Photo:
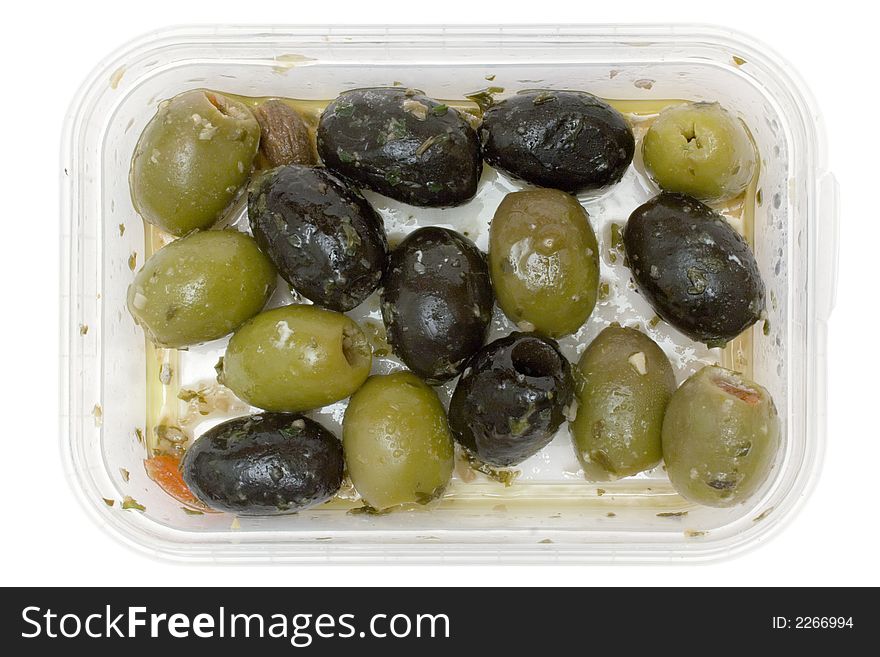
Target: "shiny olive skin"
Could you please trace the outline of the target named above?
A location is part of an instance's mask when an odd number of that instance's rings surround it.
[[[642,151],[646,170],[663,190],[687,194],[702,200],[723,200],[737,196],[745,190],[754,175],[757,158],[755,147],[743,123],[717,103],[698,102],[675,106],[662,111],[644,136]]]
[[[668,405],[662,428],[662,444],[663,456],[671,483],[682,496],[695,503],[718,507],[727,507],[746,501],[767,479],[780,447],[780,421],[773,401],[766,389],[735,372],[716,366],[707,366],[691,376],[673,395]]]
[[[550,442],[563,421],[574,394],[574,383],[569,362],[560,352],[555,341],[534,334],[514,332],[483,347],[469,362],[457,384],[449,405],[449,423],[455,439],[483,462],[493,466],[504,467],[516,465],[537,452]]]
[[[489,246],[489,262],[492,281],[498,304],[510,320],[524,330],[533,330],[550,337],[560,337],[577,331],[590,315],[596,303],[599,281],[599,255],[597,241],[586,212],[574,197],[557,190],[546,189],[508,193],[502,201],[496,211],[490,227]]]
[[[232,332],[262,309],[275,287],[276,273],[272,264],[249,235],[232,230],[194,232],[170,243],[153,254],[137,273],[127,292],[127,303],[129,311],[151,341],[160,346],[181,348],[220,338]]]
[[[720,214],[696,200],[681,194],[662,193],[633,211],[625,228],[623,242],[630,269],[639,291],[652,306],[659,316],[690,338],[713,347],[723,346],[762,317],[765,307],[765,287],[751,248]]]
[[[575,91],[531,90],[521,92],[490,107],[484,114],[480,131],[484,157],[488,163],[534,185],[558,189],[573,193],[598,190],[619,181],[633,159],[635,144],[633,133],[625,118],[607,103],[588,93]]]
[[[294,513],[326,501],[336,494],[342,483],[344,464],[341,443],[333,434],[315,421],[300,415],[276,413],[264,413],[235,418],[214,427],[198,438],[187,451],[182,462],[183,478],[190,490],[202,501],[213,509],[244,515],[277,515]]]
[[[492,312],[493,294],[485,256],[471,241],[454,231],[439,227],[425,227],[414,231],[392,251],[383,283],[381,307],[389,344],[411,370],[434,385],[448,380],[460,373],[467,359],[482,346]]]
[[[570,426],[575,448],[587,478],[591,480],[609,480],[633,475],[656,466],[662,458],[661,431],[666,406],[676,386],[675,376],[668,358],[656,343],[640,331],[614,324],[603,330],[583,353],[575,369],[578,405],[577,416]]]
[[[426,504],[441,496],[450,479],[453,468],[454,448],[444,409],[435,391],[411,372],[402,371],[391,374],[372,376],[352,397],[346,410],[343,423],[343,446],[348,472],[355,488],[367,504],[378,510],[416,504]]]
[[[372,355],[368,340],[358,324],[343,314],[313,306],[294,304],[265,311],[244,324],[231,338],[219,369],[218,381],[232,390],[240,398],[251,405],[270,411],[300,412],[328,405],[351,395],[367,378],[371,369]]]
[[[174,235],[181,236],[193,230],[209,228],[220,219],[247,181],[258,149],[260,128],[251,111],[243,104],[215,92],[196,90],[183,93],[163,102],[140,136],[132,159],[130,177],[131,196],[135,209],[145,220]]]
[[[382,220],[359,192],[325,169],[296,165],[288,165],[269,170],[256,178],[251,184],[248,197],[248,217],[253,234],[259,245],[275,264],[283,278],[305,297],[319,305],[342,312],[350,310],[366,299],[377,287],[382,277],[387,255],[387,242]]]
[[[411,89],[397,88],[368,88],[344,92],[326,108],[320,119],[317,134],[318,152],[325,165],[358,185],[412,205],[439,207],[457,205],[474,197],[483,168],[477,134],[459,111]]]

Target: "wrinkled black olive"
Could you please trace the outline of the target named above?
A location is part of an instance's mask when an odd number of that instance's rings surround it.
[[[635,148],[633,133],[624,117],[608,104],[589,93],[574,91],[530,90],[505,99],[492,106],[485,112],[480,132],[483,145],[483,156],[488,163],[530,183],[573,193],[596,190],[618,182],[632,161]]]
[[[548,444],[566,417],[566,407],[572,404],[574,385],[570,363],[560,352],[555,341],[535,334],[514,332],[483,347],[469,362],[456,387],[449,406],[449,422],[455,439],[486,464],[502,467],[518,464]]]
[[[494,298],[485,256],[471,241],[454,231],[438,227],[427,227],[416,230],[392,251],[383,284],[382,309],[388,340],[394,351],[412,371],[435,385],[458,375],[466,361],[483,343],[491,315]]]
[[[362,186],[397,200],[419,206],[453,206],[473,198],[483,168],[478,139],[472,127],[457,110],[410,89],[398,88],[370,88],[344,92],[326,108],[321,117],[317,132],[318,152],[325,165]]]
[[[380,282],[387,256],[387,242],[382,221],[363,196],[327,170],[300,165],[287,165],[270,170],[258,177],[250,186],[248,198],[248,213],[251,229],[261,249],[267,253],[284,279],[301,294],[317,304],[336,311],[347,311],[358,305],[372,293]]]
[[[631,215],[624,231],[623,243],[631,271],[639,289],[660,317],[690,338],[713,347],[724,345],[758,320],[765,309],[765,287],[754,256],[748,244],[721,215],[702,203],[686,195],[664,192],[637,208]]]
[[[212,508],[242,515],[276,515],[296,512],[327,500],[337,492],[341,485],[344,465],[341,442],[331,433],[316,422],[300,415],[279,413],[263,413],[233,419],[216,426],[200,436],[186,452],[182,466],[184,480],[193,493]]]

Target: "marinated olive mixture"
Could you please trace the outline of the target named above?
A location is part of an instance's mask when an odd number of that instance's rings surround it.
[[[586,477],[594,482],[632,476],[664,462],[673,488],[692,503],[727,507],[747,500],[766,480],[780,445],[780,421],[766,389],[733,370],[706,366],[678,386],[664,350],[640,330],[612,324],[599,333],[574,364],[561,353],[556,339],[576,333],[590,316],[601,294],[599,246],[587,212],[573,194],[598,191],[619,182],[640,147],[646,171],[663,191],[638,208],[612,240],[629,267],[633,283],[659,316],[692,341],[722,347],[765,316],[765,288],[750,246],[717,210],[743,193],[757,173],[756,149],[742,121],[716,103],[678,103],[662,111],[638,144],[625,117],[606,102],[582,91],[526,90],[500,100],[483,93],[480,113],[466,112],[411,89],[392,87],[346,91],[324,108],[315,128],[286,101],[247,99],[199,89],[166,100],[142,133],[132,160],[130,185],[134,206],[145,221],[172,237],[147,260],[128,288],[128,309],[153,346],[182,349],[232,334],[210,393],[236,416],[192,440],[170,427],[160,427],[145,466],[152,480],[191,511],[262,515],[290,513],[327,501],[339,492],[347,477],[371,513],[418,508],[442,497],[453,473],[456,441],[483,473],[515,466],[545,447],[566,421]],[[494,212],[486,255],[465,235],[441,226],[421,227],[391,249],[382,220],[360,190],[367,189],[418,208],[457,206],[474,197],[485,163],[530,185],[505,197]],[[370,376],[374,353],[370,332],[345,314],[379,291],[386,344],[409,370]],[[349,398],[339,436],[303,414]],[[245,197],[250,233],[214,228]],[[495,304],[519,330],[486,344]],[[263,310],[282,279],[302,302]],[[432,387],[457,379],[447,410]],[[189,391],[198,406],[205,391]],[[265,411],[247,416],[250,405]]]

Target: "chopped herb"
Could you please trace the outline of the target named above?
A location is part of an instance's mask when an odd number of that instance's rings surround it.
[[[133,251],[130,255],[128,259],[128,266],[131,271],[135,271],[137,264],[137,253]]]
[[[445,104],[439,104],[432,107],[431,111],[433,115],[438,116],[444,116],[448,111],[449,107]]]
[[[374,515],[372,516],[384,515],[390,513],[391,509],[379,510],[364,502],[363,506],[350,509],[347,513],[349,515]]]
[[[137,440],[139,444],[144,444],[144,435],[142,429],[138,428],[137,426],[134,430],[135,435]]]
[[[597,488],[596,491],[597,496],[601,496],[605,495],[606,491],[606,490],[601,488]]]
[[[700,530],[685,530],[684,535],[689,538],[693,538],[703,536],[707,534],[708,532]]]
[[[398,168],[388,169],[385,174],[385,178],[386,182],[392,186],[396,186],[401,183],[400,169]]]
[[[550,91],[542,91],[533,98],[533,105],[539,105],[543,104],[547,102],[554,101],[557,97]]]
[[[429,181],[426,186],[429,191],[433,193],[437,193],[443,190],[443,184],[433,181]]]
[[[612,248],[616,249],[620,249],[622,245],[622,228],[620,224],[616,223],[611,223],[611,244]]]
[[[142,512],[146,511],[146,507],[140,504],[133,498],[129,496],[125,496],[122,501],[121,508],[125,510],[134,509]]]
[[[752,519],[753,522],[758,522],[763,520],[773,511],[775,507],[770,507],[764,511],[757,516]]]
[[[746,60],[741,57],[735,55],[733,56],[732,57],[733,61],[737,66],[741,66],[748,62],[746,62]]]
[[[346,117],[351,117],[354,111],[354,105],[349,102],[338,102],[335,107],[335,114],[339,116]]]
[[[79,327],[79,331],[80,335],[84,336],[88,333],[89,327],[85,324],[81,324]]]
[[[399,81],[393,81],[392,84],[392,86],[398,87],[399,86],[403,86],[403,83]]]
[[[511,485],[512,483],[520,474],[519,470],[495,468],[484,463],[468,452],[464,453],[471,468],[502,484],[507,487]]]
[[[496,75],[494,74],[490,74],[483,77],[488,81],[494,81],[496,77]]]
[[[763,333],[766,337],[767,336],[769,335],[771,330],[770,325],[770,321],[767,319],[764,320],[763,329]]]
[[[126,229],[125,224],[121,223],[118,226],[119,233],[120,237],[124,235]]]
[[[179,507],[188,515],[194,516],[199,515],[203,515],[205,514],[201,511],[195,510],[185,507]]]
[[[106,498],[102,498],[105,504],[109,507],[113,507],[115,503],[115,500]]]
[[[119,470],[122,478],[124,482],[128,482],[130,478],[130,474],[128,470],[124,468],[120,468]]]
[[[550,539],[548,538],[545,538],[538,542],[540,544],[551,544],[554,542]]]
[[[610,286],[608,282],[600,282],[598,289],[598,295],[600,300],[607,299],[610,294]]]
[[[433,146],[439,143],[445,142],[449,139],[449,135],[446,133],[441,133],[443,134],[431,136],[424,140],[415,151],[415,156],[420,157]]]
[[[649,327],[654,328],[656,328],[659,324],[662,321],[660,317],[656,315],[654,315],[648,323]]]
[[[356,158],[353,153],[349,153],[341,148],[337,148],[337,155],[342,163],[350,163],[355,162]]]
[[[677,512],[663,512],[655,514],[656,516],[662,518],[672,518],[683,517],[688,515],[688,511],[679,511]]]
[[[477,104],[481,111],[484,112],[495,103],[493,95],[504,91],[503,87],[491,86],[464,96],[476,104]]]
[[[612,512],[607,512],[606,515],[606,517],[611,518],[616,517],[616,513]]]
[[[188,402],[197,399],[203,403],[207,401],[204,395],[204,389],[198,390],[199,391],[186,388],[181,388],[177,396],[181,401]]]
[[[763,193],[762,189],[758,189],[756,193],[756,201],[758,206],[761,206],[763,203]]]

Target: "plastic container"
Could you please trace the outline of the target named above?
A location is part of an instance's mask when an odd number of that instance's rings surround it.
[[[85,83],[70,108],[63,141],[62,446],[70,483],[96,521],[131,546],[151,554],[182,560],[233,562],[568,562],[696,561],[721,558],[762,542],[784,524],[812,487],[821,464],[825,427],[825,324],[833,304],[836,272],[837,186],[826,165],[821,124],[813,101],[789,66],[761,44],[723,28],[638,26],[512,27],[223,27],[173,29],[144,36],[108,58]],[[763,332],[760,323],[725,353],[698,349],[666,325],[648,326],[651,310],[625,287],[626,271],[603,260],[603,276],[613,291],[566,350],[571,358],[610,320],[641,322],[672,357],[680,381],[703,362],[720,361],[745,368],[773,394],[783,420],[784,448],[766,486],[747,503],[727,510],[688,505],[670,487],[662,469],[613,483],[588,483],[579,474],[573,451],[563,435],[521,467],[522,476],[508,488],[460,470],[443,503],[433,511],[372,516],[348,514],[344,500],[288,517],[239,519],[223,514],[188,515],[145,476],[140,435],[146,427],[149,405],[173,399],[178,386],[206,379],[224,341],[180,353],[169,373],[148,349],[124,306],[125,290],[145,254],[145,230],[128,197],[128,166],[137,137],[161,100],[197,86],[246,95],[328,99],[348,88],[399,82],[440,98],[457,98],[491,84],[511,91],[531,87],[586,89],[605,98],[636,101],[642,109],[661,99],[717,100],[738,112],[751,129],[761,156],[760,176],[746,203],[755,213],[738,227],[750,237],[768,287],[769,329]],[[371,196],[395,236],[432,221],[474,231],[476,242],[485,248],[485,226],[502,194],[516,184],[490,173],[473,203],[451,211],[420,211]],[[635,164],[618,187],[599,198],[582,198],[603,241],[610,221],[623,222],[633,208],[656,191]],[[339,404],[321,416],[330,427],[339,420]],[[127,495],[147,510],[120,508]],[[194,434],[222,418],[212,416],[194,429]]]

